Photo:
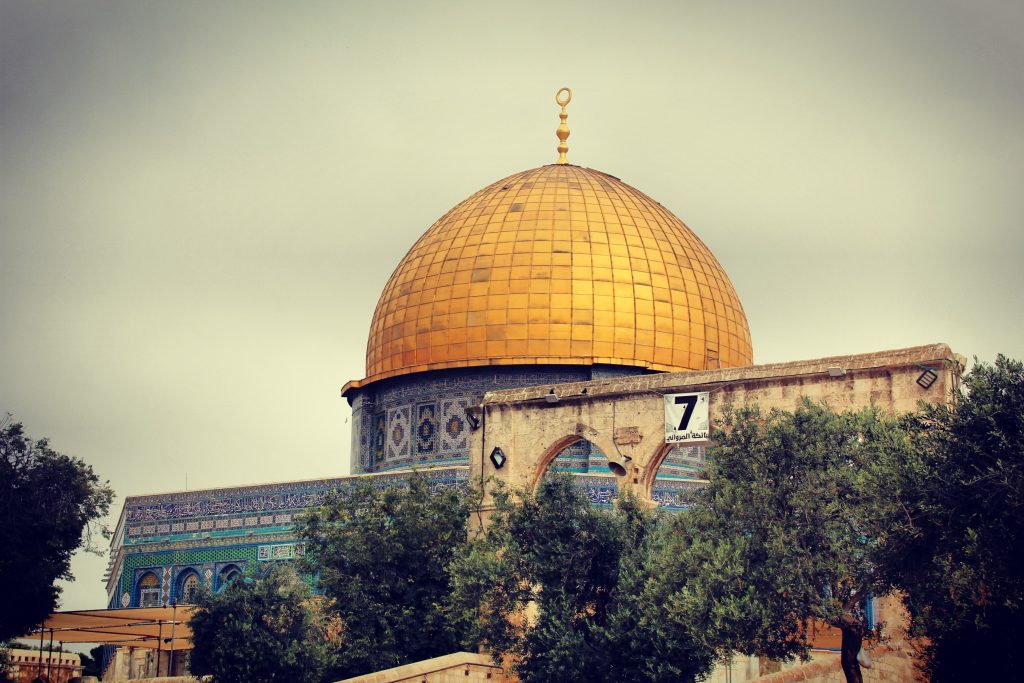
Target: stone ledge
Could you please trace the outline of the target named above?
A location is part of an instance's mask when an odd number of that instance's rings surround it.
[[[534,387],[487,392],[482,400],[485,406],[542,401],[554,388],[560,400],[641,392],[668,393],[726,383],[765,380],[827,374],[828,367],[839,367],[851,374],[918,365],[957,362],[948,344],[934,344],[880,352],[732,368],[686,372],[649,374],[603,380],[545,385]]]
[[[898,647],[893,648],[885,645],[880,645],[868,651],[874,662],[871,669],[861,669],[865,683],[873,683],[877,681],[909,682],[919,680],[908,654]],[[790,683],[836,681],[841,683],[845,680],[838,653],[827,660],[813,662],[775,673],[765,675],[756,679],[757,683]]]
[[[483,672],[501,672],[501,668],[496,665],[488,655],[466,652],[458,652],[385,670],[346,679],[337,683],[393,683],[412,679],[425,680],[432,677],[436,680],[450,670],[458,668],[472,668]],[[491,679],[497,682],[502,680],[501,676]]]

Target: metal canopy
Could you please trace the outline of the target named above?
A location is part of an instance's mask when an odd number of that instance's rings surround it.
[[[188,622],[195,608],[191,604],[167,607],[133,608],[118,609],[65,611],[52,613],[29,637],[44,636],[63,643],[93,643],[167,650],[192,650],[191,633]]]

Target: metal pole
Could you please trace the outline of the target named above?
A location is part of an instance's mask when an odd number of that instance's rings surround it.
[[[53,636],[54,632],[52,628],[50,630],[50,636],[48,652],[47,663],[47,678],[50,678],[52,658],[52,652]]]
[[[156,665],[156,677],[160,678],[160,664],[162,652],[162,629],[163,621],[158,619],[158,649]]]
[[[57,675],[57,683],[60,683],[62,662],[62,656],[63,652],[62,647],[62,641],[58,641],[58,652]]]
[[[168,673],[169,677],[175,674],[174,660],[175,652],[175,640],[176,614],[176,599],[172,604],[171,644],[169,658],[170,663]]]
[[[37,676],[42,676],[42,656],[44,648],[44,634],[45,630],[42,623],[40,626],[40,637],[39,654],[37,670]]]

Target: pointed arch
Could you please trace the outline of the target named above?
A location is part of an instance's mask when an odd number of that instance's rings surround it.
[[[706,484],[706,445],[689,446],[661,443],[650,458],[649,464],[644,470],[641,486],[647,498],[666,509],[679,510],[689,507],[695,492]]]
[[[619,478],[608,468],[609,460],[608,455],[593,441],[583,436],[575,435],[558,441],[546,456],[547,466],[537,481],[536,488],[547,474],[555,472],[572,474],[574,487],[583,492],[592,504],[608,506],[613,503],[619,492]]]
[[[238,565],[233,563],[225,566],[220,570],[218,581],[218,591],[224,590],[235,581],[241,579],[243,574],[242,571]]]
[[[538,460],[530,484],[530,488],[535,490],[556,459],[577,443],[583,441],[589,443],[590,452],[598,456],[594,461],[593,466],[588,456],[587,474],[596,467],[599,470],[607,467],[607,455],[616,452],[614,444],[606,437],[597,430],[583,424],[576,424],[575,433],[565,435],[557,439],[548,446]]]
[[[136,585],[136,605],[140,607],[157,607],[161,605],[161,581],[154,571],[146,571],[139,579]]]
[[[202,585],[202,580],[198,572],[193,568],[189,568],[179,574],[175,593],[177,602],[185,604],[193,604]]]

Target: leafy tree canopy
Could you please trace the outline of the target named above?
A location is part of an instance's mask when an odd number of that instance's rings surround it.
[[[913,421],[917,437],[911,454],[888,462],[887,476],[879,481],[890,503],[879,565],[890,585],[903,591],[914,634],[926,636],[923,651],[926,669],[934,682],[972,680],[1024,680],[1024,662],[1014,651],[1024,636],[1024,504],[1024,365],[999,355],[994,365],[979,363],[966,375],[951,404],[925,407]]]
[[[103,671],[102,665],[104,645],[99,645],[90,649],[89,654],[80,654],[81,663],[83,667],[82,676],[95,676],[101,679]]]
[[[13,674],[10,659],[9,644],[2,641],[0,641],[0,683],[8,683],[12,681],[11,675]]]
[[[552,475],[544,479],[535,494],[500,489],[495,493],[496,509],[484,533],[472,541],[469,552],[457,558],[451,568],[455,584],[451,610],[453,621],[462,625],[467,635],[467,648],[480,641],[498,658],[507,657],[521,681],[687,681],[709,672],[712,655],[679,630],[667,639],[657,607],[646,604],[642,592],[651,577],[648,561],[653,546],[660,542],[656,519],[627,498],[620,499],[615,512],[594,508],[568,475]]]
[[[191,672],[198,676],[211,675],[214,683],[249,683],[253,681],[309,683],[319,683],[331,665],[333,654],[341,639],[342,623],[330,613],[327,599],[315,595],[290,566],[281,565],[273,568],[265,578],[257,580],[251,576],[231,583],[220,593],[200,592],[195,600],[197,608],[190,621],[194,644],[189,663]]]
[[[664,549],[661,578],[650,587],[650,599],[665,602],[671,620],[678,625],[701,624],[700,638],[723,659],[736,652],[781,659],[808,655],[808,622],[816,619],[843,630],[842,664],[849,681],[861,680],[856,657],[867,629],[866,599],[877,581],[873,558],[877,525],[876,501],[871,491],[872,465],[884,452],[893,458],[906,451],[908,439],[898,420],[874,410],[838,413],[807,400],[793,412],[774,410],[764,416],[755,405],[726,412],[722,428],[714,431],[708,485],[702,490],[693,509],[674,518],[672,540]]]
[[[106,528],[93,526],[107,512],[114,494],[108,484],[101,482],[90,466],[79,459],[53,450],[45,439],[33,440],[26,436],[23,425],[8,418],[0,421],[0,545],[4,550],[0,557],[0,585],[7,587],[0,615],[0,641],[26,634],[57,607],[60,588],[54,584],[59,579],[71,579],[70,560],[75,550],[83,546],[91,550],[92,533],[97,530],[106,538]]]
[[[336,680],[455,652],[461,641],[460,634],[451,627],[441,609],[450,591],[450,578],[445,567],[465,550],[471,494],[451,488],[432,492],[426,478],[415,474],[404,488],[382,488],[361,482],[309,513],[299,522],[298,534],[305,539],[307,571],[317,574],[319,588],[334,601],[334,608],[345,625],[333,674]]]

